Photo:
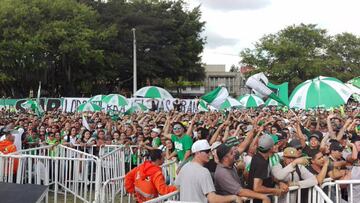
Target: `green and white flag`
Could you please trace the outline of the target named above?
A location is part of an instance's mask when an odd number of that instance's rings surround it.
[[[209,110],[208,106],[206,105],[208,105],[207,102],[203,101],[205,100],[200,99],[198,103],[197,109],[198,107],[198,112],[208,112]]]
[[[288,105],[288,103],[280,98],[277,94],[277,92],[272,91],[274,90],[278,88],[274,88],[273,90],[268,86],[269,84],[269,82],[267,78],[264,74],[265,73],[257,73],[248,78],[248,79],[246,82],[246,86],[252,89],[258,96],[262,98],[269,97],[275,100],[284,105]],[[276,86],[277,85],[271,84],[270,85]]]
[[[30,100],[26,100],[28,101],[23,102],[21,105],[22,108],[33,111],[39,116],[40,116],[40,112],[39,107],[40,106],[36,101]]]
[[[38,89],[36,103],[37,101],[37,109],[36,107],[35,112],[39,117],[43,117],[42,116],[44,113],[44,111],[40,104],[41,87],[41,80],[39,83],[39,87]]]
[[[313,79],[305,81],[296,87],[292,93],[290,97],[290,107],[293,108],[305,109],[318,108],[327,108],[336,107],[345,104],[353,93],[353,91],[349,88],[346,85],[336,78],[319,76]]]
[[[264,102],[259,96],[252,94],[246,94],[244,95],[237,98],[237,99],[242,107],[249,108],[254,108],[259,107],[259,106],[264,104]]]
[[[228,91],[225,87],[219,86],[210,92],[202,96],[201,99],[205,101],[217,109],[219,109],[221,105],[226,99],[229,95]]]

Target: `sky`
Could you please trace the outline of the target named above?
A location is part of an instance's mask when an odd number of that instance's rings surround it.
[[[225,64],[228,71],[232,64],[239,65],[240,58],[239,53],[245,48],[253,48],[255,43],[263,36],[268,34],[275,33],[286,27],[291,25],[308,24],[317,24],[319,28],[326,29],[330,35],[339,34],[345,32],[350,32],[356,35],[360,35],[360,28],[359,24],[360,16],[360,0],[187,0],[190,9],[200,5],[202,13],[202,21],[206,22],[204,32],[201,34],[208,39],[202,55],[202,62],[206,64]]]

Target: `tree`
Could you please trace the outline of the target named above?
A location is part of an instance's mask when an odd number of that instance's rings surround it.
[[[204,70],[200,63],[200,53],[202,52],[205,41],[200,35],[205,24],[199,20],[201,15],[199,8],[188,11],[184,8],[185,3],[182,0],[178,1],[135,0],[126,2],[122,0],[112,0],[97,7],[102,19],[102,23],[115,22],[118,32],[117,36],[110,40],[108,46],[105,47],[106,61],[113,65],[117,76],[124,86],[131,87],[132,81],[127,79],[132,75],[132,34],[131,29],[136,27],[137,51],[138,85],[142,86],[146,84],[146,81],[155,81],[164,78],[170,78],[176,82],[180,76],[188,80],[202,80],[204,76]]]
[[[350,33],[343,33],[334,36],[329,46],[328,50],[328,54],[333,58],[338,61],[338,66],[334,69],[338,73],[338,77],[344,79],[342,80],[347,81],[352,78],[356,76],[360,75],[360,38]]]
[[[256,71],[262,71],[266,73],[270,79],[277,83],[288,82],[291,90],[301,82],[319,76],[319,75],[336,77],[343,80],[349,78],[344,74],[339,74],[339,67],[352,60],[340,60],[344,58],[340,47],[345,43],[342,37],[338,36],[333,39],[328,35],[326,30],[318,28],[316,25],[309,24],[309,25],[302,24],[287,27],[275,34],[270,34],[263,37],[255,45],[255,49],[246,49],[240,53],[242,58],[241,63],[256,67]],[[355,55],[351,57],[354,59]]]
[[[110,29],[99,29],[97,12],[85,5],[72,0],[55,0],[51,1],[43,0],[31,0],[27,1],[19,0],[0,0],[1,7],[0,10],[0,64],[1,69],[8,78],[12,78],[15,80],[4,80],[3,87],[17,88],[18,96],[26,95],[27,90],[31,87],[36,87],[39,80],[44,80],[48,90],[57,91],[62,95],[69,96],[75,95],[82,79],[91,80],[96,79],[97,64],[102,64],[104,60],[104,54],[102,50],[97,48],[96,44],[102,40],[106,40],[114,31]]]

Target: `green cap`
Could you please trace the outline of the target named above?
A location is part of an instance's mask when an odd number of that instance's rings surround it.
[[[274,134],[270,134],[270,135],[272,138],[274,142],[274,144],[277,144],[279,140],[278,136]]]

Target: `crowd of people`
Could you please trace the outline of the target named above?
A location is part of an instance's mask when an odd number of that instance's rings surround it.
[[[84,148],[91,146],[118,145],[125,146],[136,145],[142,156],[150,158],[142,165],[128,169],[126,188],[130,192],[136,194],[139,202],[156,197],[156,193],[165,194],[180,189],[180,201],[199,202],[239,202],[244,198],[252,198],[256,201],[271,202],[271,196],[278,196],[280,202],[285,202],[285,194],[289,192],[289,186],[297,186],[304,188],[322,184],[327,177],[333,180],[343,180],[360,179],[359,155],[360,149],[360,105],[356,103],[349,103],[342,107],[329,110],[318,109],[314,110],[294,110],[278,107],[268,107],[253,109],[237,109],[221,112],[201,112],[197,113],[173,111],[169,112],[140,112],[129,115],[109,115],[104,112],[66,113],[59,111],[47,112],[41,117],[28,113],[12,113],[5,111],[0,112],[1,139],[0,144],[0,153],[10,153],[18,150],[47,145],[55,146],[60,144],[72,147],[77,146]],[[166,186],[166,180],[159,175],[159,168],[162,163],[175,160],[178,162],[177,176],[175,182],[175,186]],[[341,189],[343,199],[347,200],[347,187]],[[292,202],[296,201],[297,193],[291,192],[290,197]],[[354,192],[354,200],[360,200],[360,193]],[[153,181],[157,184],[144,184],[144,181]],[[357,186],[354,190],[360,191]]]

